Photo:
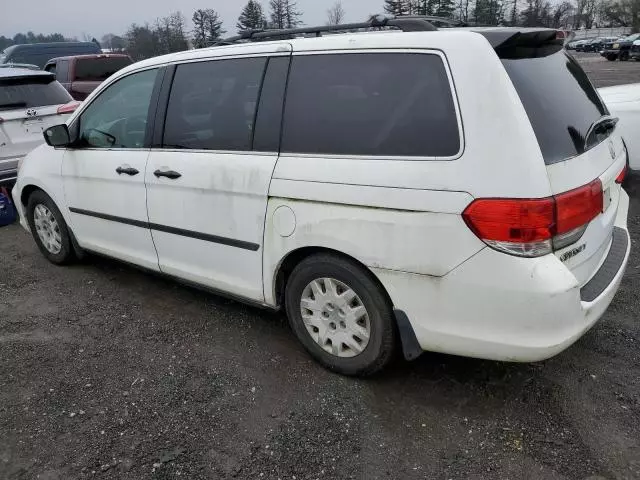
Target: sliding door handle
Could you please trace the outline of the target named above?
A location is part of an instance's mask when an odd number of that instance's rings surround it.
[[[176,179],[181,177],[181,173],[171,170],[164,171],[158,170],[157,169],[154,173],[155,176],[159,178],[160,177],[165,177],[171,179]]]
[[[118,175],[125,174],[132,176],[136,175],[140,172],[136,169],[131,167],[120,166],[116,169],[116,173],[118,173]]]

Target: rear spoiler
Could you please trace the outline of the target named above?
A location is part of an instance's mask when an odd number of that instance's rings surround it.
[[[523,51],[531,52],[533,56],[544,56],[556,51],[563,47],[568,36],[564,31],[560,30],[544,28],[524,28],[520,29],[508,28],[488,28],[484,29],[473,29],[473,31],[482,35],[487,39],[498,55],[502,58],[508,58],[526,56],[531,55],[522,55]],[[515,54],[516,48],[519,53]],[[541,50],[547,52],[542,54]]]

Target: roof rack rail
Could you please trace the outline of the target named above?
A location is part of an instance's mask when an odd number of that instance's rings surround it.
[[[212,46],[228,45],[241,42],[252,42],[278,39],[282,40],[293,38],[297,35],[307,35],[314,34],[319,38],[323,33],[336,32],[345,32],[357,30],[383,28],[395,28],[404,32],[433,31],[439,30],[432,22],[438,22],[453,26],[462,26],[456,21],[441,17],[412,16],[396,17],[381,15],[374,15],[367,22],[286,29],[270,29],[245,31],[236,36],[221,40],[212,44]]]

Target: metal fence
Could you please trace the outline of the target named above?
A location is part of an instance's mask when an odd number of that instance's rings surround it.
[[[577,40],[589,38],[602,37],[617,37],[627,35],[632,33],[631,27],[616,27],[614,28],[597,28],[576,30],[574,31],[575,35],[574,39]]]

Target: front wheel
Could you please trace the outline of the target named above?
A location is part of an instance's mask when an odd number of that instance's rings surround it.
[[[392,357],[396,343],[396,332],[392,308],[386,295],[371,273],[356,263],[331,254],[319,254],[307,258],[297,265],[289,277],[285,292],[286,311],[292,328],[297,337],[312,356],[327,368],[345,375],[364,376],[373,374],[388,364]]]
[[[51,198],[41,190],[36,190],[29,198],[27,208],[27,218],[32,234],[37,245],[45,257],[51,262],[59,265],[69,263],[74,257],[73,249],[68,229],[63,217],[59,210]]]

